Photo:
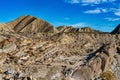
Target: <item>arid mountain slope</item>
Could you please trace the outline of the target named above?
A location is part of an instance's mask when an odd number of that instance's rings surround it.
[[[0,33],[10,32],[14,32],[14,30],[6,25],[5,23],[0,23]]]
[[[50,33],[48,32],[54,33],[58,32],[58,30],[52,26],[52,25],[47,22],[35,17],[31,16],[21,16],[21,17],[9,23],[6,24],[10,27],[12,27],[13,30],[18,33],[22,33],[26,34],[33,33],[46,32]]]
[[[87,27],[83,28],[65,27],[67,26],[55,28],[49,24],[49,23],[32,16],[22,16],[16,20],[6,24],[0,24],[0,31],[1,29],[0,36],[0,80],[120,80],[120,34],[101,33],[101,32],[92,29]],[[114,30],[118,31],[119,27]]]

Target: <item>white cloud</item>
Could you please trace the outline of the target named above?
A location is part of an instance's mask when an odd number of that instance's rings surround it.
[[[120,9],[114,9],[113,11],[116,16],[120,16]]]
[[[117,16],[120,16],[120,9],[118,8],[96,8],[96,9],[84,11],[83,13],[92,14],[107,13],[110,12]]]
[[[108,10],[103,8],[97,8],[93,10],[89,10],[83,12],[85,13],[90,14],[95,14],[104,13],[108,12]]]
[[[120,16],[120,11],[116,12],[115,11],[115,15]]]
[[[114,15],[119,16],[120,16],[120,8],[110,8],[109,11],[114,13]]]
[[[72,4],[76,3],[80,3],[80,0],[66,0],[64,1]]]
[[[109,11],[107,9],[101,8],[101,11],[105,13]]]
[[[109,17],[104,19],[107,19],[105,20],[112,21],[116,21],[120,20],[120,18],[113,18]]]
[[[114,12],[115,15],[120,16],[120,11],[116,11],[118,12]]]
[[[82,2],[82,3],[90,5],[88,4],[99,4],[107,1],[105,0],[81,0]]]
[[[97,14],[102,12],[98,9],[94,9],[96,10],[89,10],[84,12],[84,13],[93,14]]]
[[[72,3],[72,4],[77,3],[82,3],[80,4],[84,6],[89,5],[93,5],[105,3],[108,3],[116,1],[117,0],[65,0],[65,2]]]
[[[68,26],[79,27],[85,27],[87,25],[85,23],[81,22],[80,23],[72,24]]]

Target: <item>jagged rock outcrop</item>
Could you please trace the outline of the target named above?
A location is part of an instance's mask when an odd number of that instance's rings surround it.
[[[94,53],[90,54],[87,59],[87,63],[85,63],[82,67],[81,65],[79,70],[78,68],[72,75],[73,80],[88,80],[92,79],[101,73],[103,73],[107,71],[109,71],[109,66],[111,63],[113,59],[115,54],[116,48],[115,44],[111,44],[109,45],[104,45]],[[107,80],[115,80],[115,75],[114,78],[110,79]]]
[[[72,26],[61,26],[57,28],[60,32],[67,32],[65,33],[72,32],[79,32],[83,33],[81,32],[86,33],[84,32],[89,33],[100,33],[100,31],[94,30],[89,27],[79,28],[75,28]],[[102,33],[102,32],[101,31],[101,33]]]
[[[120,34],[120,24],[110,33],[113,34]]]
[[[117,36],[120,37],[120,36],[117,35],[103,34],[94,34],[78,33],[80,34],[72,33],[65,33],[62,35],[60,34],[59,36],[57,35],[52,36],[51,40],[33,39],[20,35],[12,34],[0,35],[1,40],[0,45],[0,62],[0,68],[3,78],[8,79],[13,77],[17,74],[19,74],[18,78],[21,80],[28,77],[29,78],[41,80],[47,79],[50,80],[56,79],[57,80],[67,79],[70,80],[69,78],[73,79],[74,80],[85,80],[94,79],[109,72],[117,76],[119,75],[119,69],[120,70],[118,65],[119,63],[118,58],[114,58],[115,55],[119,56],[117,49],[119,41],[118,38],[116,39]],[[111,64],[115,62],[114,66]],[[118,79],[116,80],[119,80],[119,76]],[[55,39],[55,40],[52,39],[56,38]],[[64,39],[65,36],[65,41]]]

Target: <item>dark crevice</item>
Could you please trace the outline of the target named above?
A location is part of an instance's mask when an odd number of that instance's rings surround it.
[[[46,31],[49,26],[49,24],[45,22],[43,27],[45,28],[42,28],[43,33],[45,31]],[[51,25],[50,24],[50,26],[51,26]]]
[[[47,27],[48,28],[43,31],[48,32],[52,29],[50,28],[54,28],[51,26],[47,26]]]
[[[96,54],[97,52],[101,52],[105,50],[104,49],[106,46],[104,43],[100,48],[93,53],[89,54],[87,58],[86,57],[86,61],[88,61],[93,58]]]
[[[25,26],[24,26],[18,31],[16,32],[20,32],[22,30],[28,25],[33,22],[36,18],[34,17],[30,19],[26,22]]]
[[[28,17],[30,16],[28,16],[24,17],[20,22],[18,22],[14,27],[15,32],[19,24],[22,24],[20,23]]]

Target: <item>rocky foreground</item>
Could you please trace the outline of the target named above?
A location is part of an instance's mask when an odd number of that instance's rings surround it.
[[[13,21],[8,23],[0,24],[0,80],[120,80],[120,29],[120,25],[116,26],[118,27],[110,33],[101,32],[87,27],[83,28],[75,28],[71,26],[69,27],[63,26],[56,28],[47,22],[32,16],[23,16]]]

